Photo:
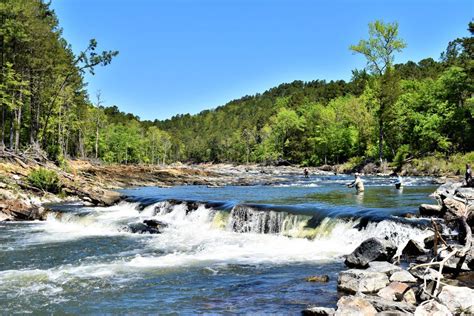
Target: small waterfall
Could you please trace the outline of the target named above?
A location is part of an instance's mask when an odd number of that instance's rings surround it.
[[[237,205],[232,209],[229,222],[227,227],[234,232],[244,233],[253,232],[251,233],[272,234],[294,235],[295,231],[298,232],[305,227],[311,217],[302,215],[295,215],[284,212],[280,212],[259,210],[245,205]]]

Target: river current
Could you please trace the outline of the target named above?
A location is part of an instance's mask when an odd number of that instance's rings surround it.
[[[287,180],[274,185],[209,187],[203,186],[184,186],[168,188],[147,187],[124,190],[127,200],[111,207],[90,207],[73,204],[56,205],[45,222],[0,222],[0,305],[2,313],[67,314],[194,314],[199,313],[298,314],[309,304],[333,307],[337,301],[337,273],[344,268],[342,256],[349,253],[368,237],[389,237],[402,247],[409,239],[421,240],[427,236],[428,220],[403,218],[405,213],[417,213],[419,204],[432,202],[429,196],[435,189],[432,179],[418,177],[406,178],[402,190],[395,189],[391,179],[383,177],[365,177],[365,194],[357,194],[343,185],[353,179],[347,176],[313,176],[307,179],[288,175]],[[134,228],[143,226],[144,220],[156,220],[167,225],[159,234],[139,233]],[[327,283],[311,283],[304,281],[306,276],[327,274],[331,280]]]

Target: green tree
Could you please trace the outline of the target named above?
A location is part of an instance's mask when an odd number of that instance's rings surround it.
[[[353,52],[363,54],[367,60],[367,68],[378,77],[386,77],[381,83],[381,94],[379,98],[378,120],[379,134],[379,158],[381,164],[383,160],[384,118],[384,113],[390,105],[388,95],[384,92],[391,91],[393,82],[391,73],[387,73],[393,65],[394,59],[394,54],[401,51],[407,46],[403,40],[398,38],[398,22],[386,23],[378,20],[369,24],[369,40],[360,40],[357,45],[351,45],[350,48]]]

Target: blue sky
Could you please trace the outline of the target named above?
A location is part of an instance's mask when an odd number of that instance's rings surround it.
[[[111,65],[97,70],[95,76],[86,76],[91,97],[100,89],[106,105],[117,105],[122,111],[134,113],[144,119],[166,119],[176,114],[194,113],[224,104],[230,100],[264,91],[281,83],[295,80],[336,79],[349,80],[352,69],[365,67],[364,57],[351,54],[348,47],[367,37],[368,23],[378,18],[387,22],[398,21],[400,25],[400,35],[409,46],[396,57],[396,62],[415,61],[428,57],[437,59],[450,40],[467,35],[467,25],[474,15],[474,1],[448,0],[364,0],[360,1],[340,0],[124,0],[53,0],[52,5],[64,30],[64,36],[76,52],[85,48],[90,38],[97,38],[100,49],[120,50],[120,54]]]

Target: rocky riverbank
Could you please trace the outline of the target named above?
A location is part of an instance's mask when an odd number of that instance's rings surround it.
[[[338,291],[343,295],[337,303],[337,308],[319,307],[310,307],[303,311],[303,315],[414,315],[418,316],[439,315],[474,315],[474,250],[472,239],[474,188],[463,188],[461,182],[442,185],[433,195],[440,204],[431,206],[425,205],[420,206],[420,216],[431,216],[433,225],[432,235],[426,238],[422,246],[412,239],[404,247],[397,248],[388,236],[384,239],[371,238],[363,242],[350,254],[345,257],[345,264],[350,269],[339,273],[338,282]]]
[[[289,166],[269,167],[256,165],[238,166],[227,164],[212,164],[190,165],[175,164],[167,166],[143,165],[106,165],[89,161],[75,160],[68,161],[62,168],[47,160],[20,154],[4,153],[0,158],[0,220],[43,220],[49,211],[43,206],[49,203],[56,203],[68,201],[81,201],[90,205],[107,206],[116,203],[123,198],[114,190],[128,187],[145,186],[158,186],[165,187],[177,185],[205,185],[213,187],[236,185],[274,184],[285,180],[285,175],[303,175],[303,168]],[[29,175],[40,167],[54,172],[58,177],[61,188],[59,192],[53,193],[35,186],[29,180]],[[308,168],[312,174],[324,174],[327,172],[312,168]]]

